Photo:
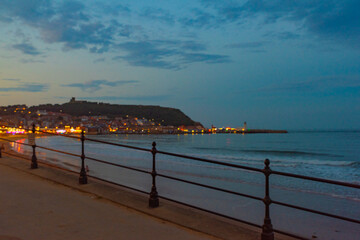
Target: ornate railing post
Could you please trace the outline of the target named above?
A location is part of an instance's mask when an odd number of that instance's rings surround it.
[[[33,136],[32,137],[33,141],[32,146],[33,151],[31,163],[31,169],[37,169],[38,167],[36,153],[35,149],[36,149],[35,137],[35,133],[36,129],[35,128],[35,124],[33,124],[32,127],[32,132]]]
[[[82,129],[81,136],[82,151],[81,156],[81,167],[79,181],[80,184],[87,184],[87,176],[85,168],[85,162],[84,164],[85,159],[84,148],[84,143],[85,139],[84,132]]]
[[[262,227],[262,229],[261,240],[274,240],[274,235],[273,228],[271,223],[270,214],[270,209],[271,199],[269,193],[269,176],[272,172],[269,166],[270,165],[270,161],[269,159],[265,159],[264,164],[265,162],[265,166],[263,172],[265,176],[265,196],[263,200],[263,201],[265,205],[265,214],[264,223]]]
[[[156,169],[155,156],[157,151],[156,148],[156,143],[154,142],[152,143],[153,149],[152,147],[153,162],[153,166],[151,176],[152,174],[152,188],[150,194],[149,203],[149,207],[151,208],[155,208],[159,206],[159,202],[158,195],[156,188],[156,174],[157,176]]]

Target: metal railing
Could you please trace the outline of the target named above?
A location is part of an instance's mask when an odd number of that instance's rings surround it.
[[[262,228],[261,237],[262,240],[274,240],[274,232],[301,239],[305,238],[280,230],[274,229],[271,222],[270,213],[270,205],[274,204],[303,211],[334,218],[353,223],[360,224],[360,220],[324,212],[278,201],[270,199],[270,175],[276,175],[336,185],[356,189],[360,189],[360,185],[344,182],[306,176],[283,172],[275,171],[270,168],[270,159],[265,159],[264,163],[265,165],[263,169],[256,168],[235,164],[221,162],[213,160],[173,153],[157,150],[155,141],[152,144],[152,148],[148,149],[127,145],[104,141],[85,137],[84,131],[82,131],[80,137],[51,133],[43,131],[35,130],[35,125],[30,131],[33,133],[38,132],[46,134],[61,136],[81,140],[81,155],[71,153],[55,149],[37,145],[18,142],[2,138],[0,140],[16,143],[32,147],[31,169],[38,168],[36,153],[36,148],[46,150],[81,158],[81,163],[79,181],[80,184],[87,184],[88,180],[88,176],[85,167],[85,159],[101,163],[146,174],[150,174],[152,178],[152,184],[150,193],[134,188],[104,179],[93,176],[90,177],[103,181],[134,190],[142,193],[149,194],[149,199],[148,203],[150,208],[155,208],[159,206],[159,198],[161,198],[188,206],[244,223],[257,227]],[[247,194],[192,181],[163,174],[156,173],[156,155],[160,154],[202,162],[255,172],[264,174],[265,182],[264,196],[263,198]],[[242,219],[239,219],[182,202],[163,196],[159,196],[157,190],[156,181],[156,177],[160,177],[197,186],[251,199],[264,202],[264,218],[263,225],[258,225]],[[91,157],[85,156],[84,149],[85,140],[87,141],[147,152],[152,153],[152,171],[149,171],[124,165],[110,162]],[[0,159],[1,157],[1,148],[0,150]]]

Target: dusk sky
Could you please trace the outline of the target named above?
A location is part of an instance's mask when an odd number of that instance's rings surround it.
[[[82,100],[123,104],[157,105],[178,108],[193,119],[209,127],[213,124],[218,127],[226,126],[239,127],[246,120],[249,128],[294,129],[360,129],[360,0],[354,0],[253,0],[231,1],[210,0],[154,1],[112,1],[0,0],[0,105],[60,103],[68,102],[72,96]]]

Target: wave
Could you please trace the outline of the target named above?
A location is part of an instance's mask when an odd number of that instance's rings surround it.
[[[280,189],[281,190],[295,192],[299,192],[307,194],[318,195],[328,196],[334,198],[349,200],[353,201],[360,202],[360,195],[359,197],[355,196],[343,195],[337,194],[333,192],[318,191],[314,190],[300,188],[300,185],[299,188],[282,186],[273,184],[271,187],[272,188]]]
[[[262,178],[257,178],[258,182],[254,181],[256,179],[234,178],[226,176],[213,176],[205,173],[187,172],[185,173],[180,171],[174,170],[162,170],[163,173],[167,173],[172,175],[176,175],[185,176],[203,179],[211,179],[211,180],[227,182],[239,184],[244,184],[249,186],[253,188],[254,187],[259,188],[260,193],[262,189],[263,189],[264,185],[260,179]],[[273,183],[270,188],[278,189],[283,191],[290,192],[302,193],[312,195],[320,195],[329,197],[334,198],[348,200],[358,202],[360,202],[360,196],[356,196],[347,194],[336,193],[329,191],[330,192],[324,191],[318,191],[314,189],[306,189],[301,185],[291,187],[289,186],[284,186],[278,183]]]
[[[279,155],[306,156],[316,156],[335,157],[345,157],[342,155],[326,153],[308,152],[304,151],[286,150],[275,150],[255,149],[232,149],[226,148],[206,147],[193,147],[193,149],[209,151],[211,150],[223,152],[225,151],[230,152],[249,153],[275,155]]]
[[[283,167],[290,166],[306,165],[329,166],[351,166],[353,167],[360,166],[360,162],[356,161],[342,161],[324,160],[314,159],[310,160],[306,159],[280,159],[282,160],[277,159],[271,160],[270,158],[271,163],[270,166],[285,166]],[[221,162],[241,164],[256,165],[264,165],[264,158],[262,158],[251,156],[237,156],[219,155],[199,154],[194,155],[194,156],[215,160]]]
[[[343,155],[339,155],[326,153],[320,153],[310,152],[300,151],[282,150],[240,150],[244,152],[257,153],[265,153],[271,155],[288,155],[307,156],[319,156],[336,157],[343,157]]]

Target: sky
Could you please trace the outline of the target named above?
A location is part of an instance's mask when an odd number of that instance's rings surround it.
[[[49,103],[66,103],[72,97],[81,100],[119,104],[157,105],[178,108],[194,120],[199,121],[207,127],[214,125],[218,127],[228,126],[239,127],[246,121],[249,128],[287,129],[360,129],[360,13],[360,0],[303,0],[299,1],[285,0],[187,0],[177,1],[171,0],[135,1],[107,0],[69,1],[51,0],[0,0],[0,105],[28,104],[28,106]]]

